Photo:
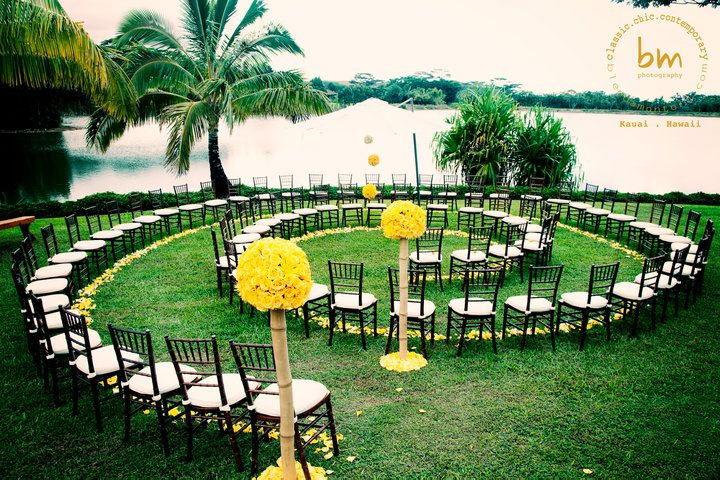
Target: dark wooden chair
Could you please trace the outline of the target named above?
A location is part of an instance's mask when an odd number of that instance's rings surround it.
[[[31,237],[27,236],[21,242],[21,246],[27,266],[33,280],[38,280],[54,278],[72,278],[73,266],[71,263],[40,266],[38,260],[33,241]]]
[[[110,250],[112,254],[114,263],[118,258],[118,251],[121,247],[123,255],[128,254],[128,249],[124,231],[112,228],[107,230],[103,229],[103,224],[97,206],[92,206],[84,209],[86,221],[91,240],[102,240],[110,244]]]
[[[182,223],[180,210],[176,208],[170,208],[165,205],[162,189],[155,189],[148,192],[151,203],[153,214],[162,218],[166,229],[166,234],[170,236],[171,230],[171,221],[176,224],[178,231],[182,231]]]
[[[450,259],[449,276],[448,283],[451,283],[454,274],[458,274],[462,277],[466,270],[478,270],[487,264],[489,251],[491,240],[494,234],[494,225],[487,225],[480,227],[471,227],[468,234],[468,245],[466,249],[454,250],[451,254]]]
[[[228,207],[228,200],[220,198],[216,198],[214,184],[210,181],[200,183],[200,191],[205,211],[210,210],[212,211],[214,221],[217,222],[218,218]]]
[[[591,184],[587,183],[581,201],[576,201],[570,202],[567,214],[566,215],[566,223],[570,223],[574,218],[578,228],[584,221],[586,211],[594,207],[597,197],[599,189],[598,185]]]
[[[652,228],[661,227],[666,207],[666,201],[658,199],[653,199],[650,213],[648,221],[633,221],[628,224],[627,246],[630,247],[632,242],[636,242],[638,249],[641,248],[644,237],[644,233],[647,228]]]
[[[306,301],[301,308],[303,316],[306,338],[309,338],[310,334],[309,321],[322,315],[327,315],[329,318],[331,307],[332,309],[330,290],[326,285],[314,283]]]
[[[89,282],[89,262],[87,252],[74,251],[61,252],[58,247],[57,238],[54,231],[54,227],[51,223],[41,228],[41,233],[46,253],[48,265],[52,265],[71,264],[76,276],[77,285],[81,286]]]
[[[509,225],[507,229],[504,243],[490,245],[488,252],[489,263],[491,266],[500,265],[507,271],[515,267],[519,268],[521,281],[524,281],[523,266],[524,260],[522,248],[517,246],[517,242],[524,242],[526,233],[518,226]],[[496,228],[492,224],[492,229]]]
[[[615,203],[617,199],[618,191],[616,190],[605,188],[601,197],[601,202],[599,207],[593,207],[586,210],[583,216],[583,223],[582,228],[586,230],[591,229],[595,233],[597,233],[603,220],[604,220],[614,211]]]
[[[153,235],[156,234],[160,237],[162,237],[163,227],[163,222],[162,217],[155,215],[146,215],[144,209],[142,195],[136,192],[129,194],[130,208],[133,223],[138,223],[143,226],[142,231],[143,236],[148,238],[151,243],[153,242]]]
[[[631,334],[636,336],[639,323],[639,313],[641,308],[649,306],[651,310],[650,315],[652,329],[655,329],[655,322],[656,294],[660,277],[660,273],[666,259],[666,254],[644,259],[642,272],[639,278],[634,282],[620,282],[615,284],[612,293],[614,311],[620,313],[626,318],[632,317],[633,321],[631,329]]]
[[[637,195],[633,194],[626,194],[624,201],[615,201],[612,207],[612,212],[606,218],[605,230],[604,235],[607,237],[615,234],[618,243],[625,232],[627,226],[632,222],[637,221],[637,217],[639,208],[639,199]]]
[[[190,196],[187,184],[173,186],[176,199],[176,204],[177,208],[181,213],[186,215],[191,229],[193,228],[193,220],[194,216],[201,215],[201,224],[205,224],[206,212],[205,206],[203,204],[191,203]]]
[[[69,242],[71,246],[71,250],[82,252],[89,256],[94,263],[98,274],[108,267],[107,250],[107,243],[103,240],[83,240],[81,234],[77,218],[75,213],[65,217],[66,228],[68,232]]]
[[[123,222],[122,215],[118,202],[115,200],[110,200],[105,202],[105,210],[111,230],[118,230],[124,233],[123,237],[130,245],[131,250],[135,251],[138,238],[145,248],[145,239],[143,233],[143,226],[141,223],[133,222]]]
[[[363,291],[364,263],[335,262],[328,261],[332,301],[330,319],[329,345],[331,346],[336,323],[339,319],[342,323],[343,332],[347,331],[346,324],[348,320],[357,320],[359,324],[363,349],[367,349],[365,330],[366,322],[370,321],[373,325],[373,335],[377,337],[377,298],[372,294]]]
[[[424,233],[419,237],[415,239],[416,248],[409,256],[409,261],[411,268],[419,270],[432,271],[435,277],[435,281],[439,284],[441,292],[443,291],[442,272],[442,246],[444,235],[444,228],[431,227],[426,229]]]

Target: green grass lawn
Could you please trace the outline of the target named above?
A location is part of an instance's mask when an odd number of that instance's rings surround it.
[[[578,334],[560,334],[554,353],[547,335],[530,340],[524,352],[519,352],[519,337],[501,341],[495,356],[489,341],[470,341],[461,359],[455,357],[456,344],[435,343],[427,368],[409,374],[391,373],[378,366],[386,338],[369,338],[368,350],[363,352],[358,335],[338,333],[331,348],[327,346],[328,330],[313,324],[310,339],[305,339],[302,321],[290,315],[288,335],[293,376],[323,381],[332,391],[338,431],[344,435],[340,456],[326,460],[323,453],[309,453],[310,463],[335,471],[329,478],[427,479],[446,478],[582,478],[584,467],[593,471],[591,478],[716,478],[720,473],[720,411],[719,274],[715,241],[703,295],[694,306],[650,331],[647,316],[642,316],[639,336],[631,339],[627,322],[614,324],[612,341],[606,343],[602,328],[590,330],[585,352],[577,352]],[[195,461],[185,462],[185,434],[180,424],[171,428],[171,457],[162,455],[154,414],[134,418],[131,442],[122,441],[123,414],[120,403],[103,404],[105,434],[96,433],[89,391],[81,391],[80,416],[71,417],[69,381],[60,386],[66,404],[56,409],[31,365],[15,292],[9,275],[10,251],[19,245],[20,231],[0,231],[0,290],[3,295],[0,335],[2,366],[0,417],[0,471],[6,477],[238,478],[228,443],[215,429],[202,432],[195,438]],[[167,360],[163,336],[218,337],[228,372],[233,368],[227,340],[270,343],[270,335],[265,314],[246,315],[217,295],[209,229],[153,250],[118,273],[95,297],[94,326],[109,345],[106,323],[151,330],[160,359]],[[388,326],[387,266],[396,265],[398,244],[373,231],[323,237],[299,243],[309,256],[315,282],[328,282],[327,260],[365,261],[366,290],[379,298],[379,324]],[[553,263],[565,264],[560,292],[586,288],[590,264],[621,261],[620,280],[631,280],[640,269],[641,262],[590,238],[558,228]],[[457,281],[443,292],[431,282],[427,296],[438,305],[437,328],[443,334],[448,300],[462,295]],[[514,271],[499,294],[501,300],[527,291]],[[279,458],[279,442],[261,443],[260,469]],[[446,235],[443,251],[445,273],[451,250],[465,246],[466,239]],[[239,437],[247,467],[239,478],[249,478],[250,436]],[[60,240],[67,242],[63,220],[42,220],[33,229],[52,221]],[[705,217],[720,218],[720,207],[697,207]],[[410,346],[419,349],[419,339],[410,339]]]

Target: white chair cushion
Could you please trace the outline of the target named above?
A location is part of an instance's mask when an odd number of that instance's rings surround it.
[[[45,320],[46,326],[49,330],[53,330],[62,329],[63,327],[60,311],[55,311],[53,312],[45,314]]]
[[[339,208],[335,205],[326,204],[328,205],[316,205],[315,208],[319,211],[335,211]]]
[[[693,243],[691,239],[687,237],[678,235],[670,234],[664,234],[659,236],[661,241],[673,244],[679,244],[688,245]],[[681,248],[672,248],[676,250]]]
[[[187,205],[182,205],[177,208],[181,211],[193,211],[198,210],[203,208],[203,206],[198,204],[185,204]]]
[[[64,307],[68,307],[70,303],[70,300],[68,296],[64,294],[51,294],[39,298],[42,303],[44,312],[46,313],[46,315],[52,312],[56,312],[59,310],[60,306]],[[30,305],[30,311],[34,312],[33,306],[31,302]]]
[[[137,217],[133,218],[133,222],[135,222],[143,224],[152,224],[160,221],[163,219],[159,216],[155,215],[144,215]]]
[[[193,406],[208,408],[218,408],[222,406],[219,387],[208,387],[194,386],[187,390],[188,399]],[[240,402],[246,398],[240,374],[222,374],[223,383],[226,396],[227,405],[234,405]],[[207,384],[217,384],[218,380],[216,375],[211,375],[198,382],[198,385]],[[249,381],[250,388],[254,390],[258,386],[257,382]]]
[[[372,202],[374,203],[369,203],[367,204],[367,208],[372,209],[386,209],[387,207],[387,205],[383,203],[378,203]]]
[[[542,235],[541,232],[541,228],[540,231],[534,232],[530,232],[526,233],[525,238],[527,242],[539,242]]]
[[[344,209],[362,209],[362,205],[358,203],[349,203],[347,204],[341,204],[341,208]]]
[[[99,231],[91,235],[92,240],[112,240],[117,239],[123,236],[123,231],[119,230],[107,230]]]
[[[300,196],[300,192],[297,192],[293,191],[291,192],[282,192],[281,195],[282,197],[287,198],[296,197]]]
[[[216,265],[222,268],[226,269],[230,267],[230,263],[232,263],[234,268],[234,261],[230,262],[229,258],[226,256],[221,256],[216,263]]]
[[[275,218],[268,218],[264,219],[260,219],[255,222],[256,225],[263,225],[271,227],[275,226],[280,225],[281,221]]]
[[[654,228],[649,228],[644,231],[649,235],[655,236],[668,235],[672,235],[675,233],[673,229],[661,227],[652,227]]]
[[[482,213],[483,209],[484,208],[476,207],[461,207],[459,210],[460,213],[477,214]]]
[[[551,198],[545,201],[548,203],[560,205],[567,205],[571,203],[571,201],[567,199],[555,198]]]
[[[248,244],[260,239],[261,238],[260,234],[254,233],[242,233],[244,234],[239,234],[233,237],[232,242],[236,244]]]
[[[655,228],[659,227],[659,225],[653,223],[647,222],[636,221],[632,221],[629,226],[640,229]]]
[[[659,280],[657,282],[657,288],[662,289],[669,289],[674,287],[680,283],[676,278],[669,275],[661,275]],[[645,285],[654,286],[656,281],[657,275],[653,275],[645,278]],[[634,282],[639,284],[642,279],[642,274],[639,274],[635,277]]]
[[[527,194],[523,194],[525,195],[521,195],[522,200],[523,199],[532,200],[541,200],[542,198],[541,196],[537,195]]]
[[[485,261],[487,257],[485,253],[481,251],[477,251],[473,250],[468,252],[468,249],[463,249],[459,250],[455,250],[451,253],[451,257],[464,262],[480,262]]]
[[[688,247],[688,244],[684,243],[674,243],[670,246],[672,250],[678,250],[683,249]],[[693,254],[697,253],[698,245],[696,244],[690,244],[689,247],[688,254]]]
[[[433,302],[429,300],[424,300],[424,311],[421,316],[421,303],[418,301],[409,300],[408,303],[407,315],[411,318],[422,319],[426,318],[432,315],[435,311],[435,306]],[[393,301],[393,307],[391,311],[391,315],[399,315],[399,301]]]
[[[36,295],[44,295],[61,292],[68,287],[68,280],[65,278],[52,278],[48,279],[43,279],[30,282],[26,287],[26,293],[33,293]]]
[[[468,309],[465,310],[465,298],[457,298],[451,300],[449,303],[449,308],[454,312],[463,315],[485,316],[493,314],[492,302],[483,300],[472,301],[472,298],[468,303]]]
[[[608,215],[608,219],[614,220],[620,222],[631,222],[636,221],[636,217],[624,214],[614,213],[612,213]]]
[[[482,213],[483,216],[486,216],[494,218],[503,218],[509,216],[508,212],[493,210],[484,210]]]
[[[411,262],[418,263],[427,264],[438,263],[442,261],[442,255],[436,252],[422,251],[418,253],[417,251],[412,251],[409,256]]]
[[[541,233],[542,231],[542,226],[537,224],[529,223],[525,225],[524,230],[527,233]]]
[[[375,296],[369,293],[363,292],[362,297],[363,304],[359,305],[358,295],[347,293],[339,293],[335,295],[335,301],[334,306],[346,309],[363,309],[373,305],[377,301]]]
[[[272,194],[266,193],[262,194],[258,194],[253,197],[256,199],[265,201],[269,200],[272,200],[273,198]]]
[[[448,210],[448,205],[446,204],[430,204],[426,206],[428,210]]]
[[[593,294],[588,304],[588,292],[577,291],[579,292],[570,292],[562,294],[560,298],[560,301],[566,304],[574,307],[583,309],[585,308],[598,309],[605,308],[608,304],[607,298]]]
[[[307,301],[311,301],[316,300],[324,296],[329,294],[329,290],[327,286],[322,284],[314,283],[309,294]]]
[[[594,207],[591,207],[593,206],[583,202],[570,202],[569,204],[570,208],[581,210],[586,210]]]
[[[242,229],[242,233],[251,234],[259,234],[261,235],[266,233],[270,231],[271,227],[267,225],[251,225]]]
[[[476,199],[483,198],[484,195],[481,193],[475,193],[469,192],[464,195],[467,198],[472,198]]]
[[[542,251],[546,245],[529,239],[527,239],[523,242],[522,240],[518,240],[515,242],[515,246],[524,250],[529,251]],[[537,235],[539,234],[534,234]]]
[[[613,295],[626,300],[639,301],[647,300],[653,297],[654,293],[652,288],[644,287],[641,292],[640,286],[638,283],[630,282],[622,282],[616,284],[613,289]]]
[[[227,199],[232,202],[236,202],[241,203],[250,201],[249,197],[238,195],[234,195],[236,196],[231,196]]]
[[[73,249],[83,251],[93,251],[101,249],[106,246],[106,242],[102,240],[83,240],[77,242],[73,245]]]
[[[179,213],[179,209],[167,208],[160,208],[162,209],[155,210],[152,214],[159,216],[166,216],[175,215]]]
[[[111,345],[92,350],[91,352],[93,363],[94,371],[96,375],[103,375],[119,371],[119,367],[114,347]],[[89,369],[87,356],[78,356],[76,363],[76,367],[84,374],[89,375]],[[140,361],[140,356],[134,353],[126,352],[122,352],[123,360]],[[134,363],[128,362],[124,362],[126,366],[130,366]]]
[[[608,210],[600,208],[589,208],[591,209],[587,209],[587,213],[591,215],[604,216],[609,216],[611,212]]]
[[[158,387],[158,393],[162,394],[174,391],[180,388],[178,378],[174,366],[171,362],[161,362],[155,364],[155,368]],[[128,383],[130,390],[137,393],[145,395],[154,395],[151,376],[140,375],[136,374],[131,377]],[[192,382],[198,379],[198,375],[190,373],[183,373],[184,382]],[[194,368],[186,365],[180,364],[181,371],[186,372],[197,372]],[[151,366],[146,366],[138,372],[149,375],[151,374]]]
[[[211,207],[215,207],[224,206],[228,204],[229,203],[225,200],[221,199],[214,199],[203,202],[205,205]]]
[[[517,257],[522,256],[522,251],[518,248],[514,246],[509,246],[506,253],[506,245],[496,244],[498,245],[491,245],[489,249],[489,254],[492,256],[502,258],[513,258]]]
[[[509,198],[509,194],[505,193],[491,193],[489,196],[489,198]]]
[[[50,338],[52,348],[54,353],[59,354],[68,354],[68,349],[67,340],[64,333],[55,335]],[[102,345],[102,341],[98,332],[88,328],[88,336],[91,349],[96,348]],[[76,350],[80,348],[84,341],[81,335],[74,333],[69,334],[73,339],[73,348]],[[75,343],[76,339],[81,344]]]
[[[142,228],[142,224],[135,222],[126,222],[128,223],[123,223],[116,225],[111,229],[113,230],[126,231],[131,231],[136,230],[140,228]]]
[[[503,218],[502,217],[501,221],[507,224],[512,225],[519,225],[524,224],[529,222],[528,219],[522,217],[516,216],[507,216]]]
[[[46,279],[62,277],[66,277],[70,275],[72,271],[72,265],[68,263],[63,264],[50,265],[38,268],[35,272],[34,278],[39,280]]]
[[[323,401],[330,392],[323,384],[312,380],[294,379],[292,383],[294,411],[296,415],[302,415],[309,411]],[[276,417],[280,417],[280,406],[279,395],[268,395],[260,394],[254,400],[254,404],[256,412],[261,415]],[[279,392],[277,384],[271,384],[263,391],[274,392]]]
[[[293,210],[293,213],[304,216],[317,214],[318,212],[316,209],[312,208],[301,208]]]
[[[539,297],[532,297],[530,303],[530,312],[535,313],[547,312],[551,311],[555,308],[548,299]],[[526,312],[528,295],[519,295],[510,297],[505,301],[505,305],[522,312]]]
[[[419,193],[422,196],[431,196],[432,194],[433,193],[429,190],[420,190]]]
[[[49,263],[57,264],[68,263],[76,263],[81,262],[87,259],[87,254],[84,252],[77,251],[79,252],[65,252],[59,253],[48,259]]]
[[[296,213],[280,213],[275,216],[276,219],[278,219],[282,221],[291,221],[300,219],[300,215]]]

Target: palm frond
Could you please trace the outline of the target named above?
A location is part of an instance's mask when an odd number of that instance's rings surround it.
[[[267,7],[264,0],[253,0],[242,19],[230,35],[225,45],[225,50],[232,48],[233,44],[243,30],[261,18],[267,11]]]
[[[171,105],[163,109],[159,118],[162,125],[169,125],[169,133],[165,163],[166,167],[171,168],[180,174],[187,172],[189,168],[189,157],[194,145],[207,131],[214,116],[211,106],[206,101],[197,101],[193,102],[184,102]]]
[[[119,47],[123,47],[131,43],[137,43],[154,48],[176,49],[184,52],[183,46],[180,41],[173,33],[170,23],[158,13],[148,10],[133,10],[126,14],[119,26],[118,33],[114,40],[115,45]]]
[[[209,63],[209,54],[207,38],[208,30],[208,22],[210,10],[210,3],[206,0],[183,0],[183,27],[185,31],[185,37],[189,45],[189,50],[205,64]]]

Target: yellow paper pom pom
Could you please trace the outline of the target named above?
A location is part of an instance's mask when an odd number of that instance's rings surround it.
[[[373,166],[377,166],[379,163],[379,156],[375,154],[368,156],[368,161],[369,165]]]
[[[376,197],[378,192],[376,186],[373,184],[368,184],[363,187],[362,192],[363,197],[368,200],[372,200]]]
[[[425,232],[426,226],[426,213],[423,209],[411,202],[406,200],[393,202],[382,214],[381,219],[381,226],[385,237],[392,239],[411,239],[419,237]]]
[[[244,253],[239,257],[236,274],[238,280],[237,288],[241,298],[261,311],[270,310],[291,310],[301,306],[305,303],[312,287],[310,267],[306,254],[294,243],[283,239],[266,238],[257,241],[250,245]]]
[[[420,354],[413,352],[408,352],[406,359],[402,360],[398,351],[381,357],[380,360],[380,365],[390,371],[403,372],[418,370],[428,364],[427,360]]]
[[[372,136],[370,135],[366,135],[364,138],[364,143],[367,144],[371,144],[373,141],[374,140]]]
[[[310,475],[310,479],[305,479],[301,464],[296,461],[295,463],[297,480],[327,480],[326,471],[321,467],[314,467],[308,463],[308,468]],[[278,466],[270,466],[263,471],[257,478],[257,480],[283,480],[282,468],[280,459],[278,459]]]

